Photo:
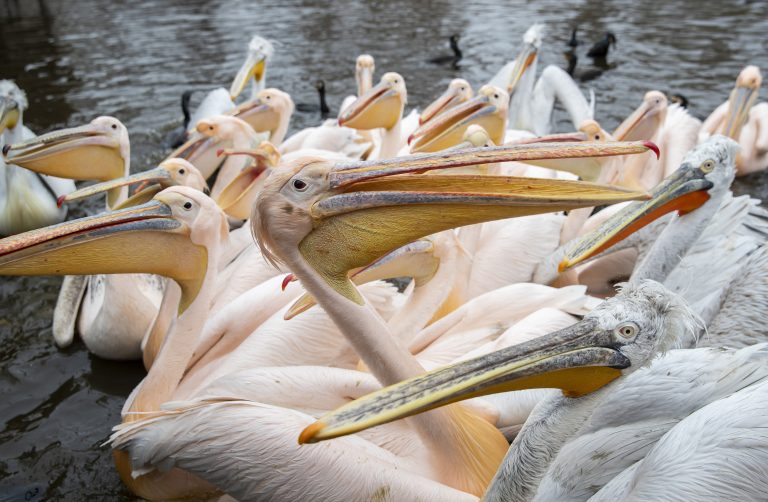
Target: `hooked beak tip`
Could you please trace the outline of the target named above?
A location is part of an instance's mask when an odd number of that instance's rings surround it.
[[[324,428],[324,423],[317,421],[308,426],[302,430],[298,439],[298,442],[300,445],[313,442],[314,437],[316,436],[318,432]]]
[[[60,208],[61,208],[65,201],[66,197],[66,195],[62,195],[57,198],[57,207]]]
[[[6,156],[10,150],[11,148],[11,144],[5,144],[2,148],[2,152],[3,156]]]
[[[410,146],[410,145],[414,139],[414,135],[412,134],[410,135],[409,136],[407,142],[408,145]],[[421,124],[421,121],[420,122]]]
[[[289,283],[295,280],[294,274],[290,273],[284,277],[284,278],[281,285],[281,290],[284,291],[287,287]]]
[[[216,152],[216,156],[219,157],[221,157],[225,152],[225,150],[223,149],[218,149]]]
[[[563,272],[571,266],[570,262],[567,258],[563,258],[558,265],[558,273],[562,273]]]
[[[654,143],[650,141],[644,141],[643,144],[648,148],[654,152],[658,160],[660,157],[660,151],[658,146]]]

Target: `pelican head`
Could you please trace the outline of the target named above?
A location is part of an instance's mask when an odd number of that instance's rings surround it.
[[[419,118],[419,124],[422,125],[430,120],[437,115],[449,109],[459,105],[469,100],[473,97],[473,91],[469,83],[465,79],[458,78],[452,80],[449,84],[448,89],[438,98],[425,108]]]
[[[126,176],[130,162],[130,143],[127,129],[117,118],[106,116],[102,116],[93,120],[87,125],[55,131],[18,143],[4,146],[3,151],[6,162],[20,166],[42,174],[72,179],[106,181]],[[113,189],[108,196],[108,204],[113,205],[120,194]]]
[[[399,122],[405,105],[407,101],[407,92],[404,78],[399,74],[392,71],[383,75],[380,82],[362,95],[345,109],[339,118],[339,125],[356,129],[367,130],[380,128],[391,129]]]
[[[23,233],[0,241],[0,275],[80,275],[124,273],[152,273],[167,276],[177,281],[182,289],[180,312],[184,311],[195,298],[207,272],[208,250],[226,238],[228,231],[226,219],[221,211],[209,197],[191,187],[170,187],[157,194],[151,201],[139,206],[117,210]]]
[[[718,196],[729,188],[735,176],[735,161],[738,145],[732,140],[723,136],[718,135],[697,146],[686,155],[681,166],[651,191],[651,199],[644,201],[630,204],[607,220],[593,231],[583,236],[572,245],[558,266],[561,272],[597,255],[608,248],[667,213],[675,211],[682,215],[691,212],[705,204],[710,198]]]
[[[144,203],[152,199],[154,195],[166,188],[173,186],[186,186],[204,193],[208,194],[209,190],[206,182],[198,169],[187,160],[180,158],[171,158],[163,161],[156,168],[128,176],[84,187],[59,198],[58,205],[69,203],[125,186],[138,184],[136,194],[122,203],[120,207],[128,207]]]
[[[358,92],[358,96],[360,96],[366,92],[372,87],[373,77],[375,69],[375,62],[373,56],[366,54],[362,54],[357,57],[356,64],[356,80]]]
[[[255,136],[255,132],[251,125],[238,117],[227,115],[217,115],[206,119],[202,119],[198,121],[195,127],[197,131],[204,136],[218,140],[232,140],[235,136],[240,135],[246,137],[251,136]],[[271,124],[264,124],[267,127]]]
[[[490,85],[484,85],[475,97],[442,113],[417,129],[409,138],[412,153],[438,151],[454,146],[460,142],[469,125],[476,124],[484,128],[488,133],[492,141],[496,144],[503,144],[506,126],[509,101],[509,95],[501,89]]]
[[[620,124],[618,128],[614,131],[613,136],[617,141],[626,141],[649,140],[655,135],[665,120],[668,104],[667,98],[661,91],[650,91],[645,94],[642,104]]]
[[[743,126],[747,121],[749,117],[749,111],[754,104],[758,96],[762,80],[761,72],[757,66],[750,65],[744,68],[738,76],[735,87],[730,94],[727,114],[723,127],[722,134],[732,138],[738,140]]]
[[[529,70],[535,71],[538,52],[541,46],[544,32],[544,25],[538,23],[531,26],[524,35],[522,47],[515,61],[506,90],[510,95],[513,94],[522,78]]]
[[[239,70],[230,88],[230,96],[233,101],[240,95],[248,82],[252,78],[253,80],[255,92],[262,90],[264,86],[266,67],[268,59],[273,56],[274,50],[273,45],[269,41],[262,37],[255,35],[248,44],[248,53],[246,59]]]
[[[507,391],[534,388],[559,388],[565,396],[574,398],[596,391],[614,380],[650,363],[655,357],[698,333],[701,323],[682,298],[653,281],[644,281],[637,285],[625,285],[620,294],[600,304],[576,324],[529,341],[482,356],[435,370],[367,395],[323,416],[304,430],[299,437],[299,443],[315,442],[352,433],[468,398]]]
[[[18,123],[22,120],[23,112],[28,107],[28,102],[25,93],[11,80],[0,80],[0,135],[7,129],[14,129]]]
[[[597,142],[612,141],[614,138],[604,130],[602,128],[598,122],[592,119],[586,119],[579,125],[579,132],[583,133],[585,141],[595,141]]]
[[[644,198],[644,194],[573,181],[436,174],[420,174],[428,171],[514,160],[568,156],[589,156],[644,152],[649,148],[641,143],[589,144],[571,144],[561,143],[472,149],[378,161],[338,163],[315,157],[304,157],[285,163],[266,180],[253,208],[252,219],[253,231],[265,257],[272,262],[307,263],[335,292],[360,305],[364,301],[347,277],[348,271],[365,266],[397,248],[417,239],[446,229],[491,220],[615,202],[629,199]]]
[[[287,127],[287,123],[294,111],[295,106],[289,94],[275,88],[269,88],[261,91],[256,95],[255,99],[244,104],[237,108],[236,117],[246,122],[257,132],[270,132],[270,141],[277,131],[283,126]]]

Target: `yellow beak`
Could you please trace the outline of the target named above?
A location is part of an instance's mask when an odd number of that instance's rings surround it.
[[[361,96],[344,110],[339,118],[339,125],[362,130],[381,128],[390,129],[400,120],[404,104],[399,93],[393,89],[385,82],[381,82]]]
[[[650,148],[643,143],[581,144],[560,143],[471,149],[377,161],[337,164],[327,176],[332,194],[318,200],[309,208],[315,227],[298,245],[302,255],[328,283],[341,294],[358,303],[362,303],[362,299],[348,278],[347,272],[367,265],[397,248],[422,237],[448,229],[491,220],[614,203],[621,201],[645,198],[645,194],[616,188],[574,181],[446,174],[414,174],[432,170],[508,161],[563,157],[617,155],[645,152]],[[333,255],[333,260],[322,259]]]
[[[358,399],[327,414],[303,430],[299,438],[300,444],[320,441],[349,434],[465,399],[495,393],[534,388],[560,388],[568,397],[577,397],[601,388],[621,375],[620,370],[630,366],[630,360],[615,348],[616,343],[612,330],[602,330],[595,319],[585,319],[575,325],[530,341],[473,359],[445,367],[385,388]]]
[[[195,297],[202,283],[207,267],[207,252],[204,247],[193,244],[189,239],[189,228],[175,218],[164,198],[173,194],[160,193],[153,201],[140,206],[110,212],[31,231],[0,240],[0,275],[75,275],[139,273],[154,273],[172,278],[180,284],[183,293],[179,311],[184,310]]]

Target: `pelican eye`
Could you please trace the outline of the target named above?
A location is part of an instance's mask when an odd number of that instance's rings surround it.
[[[499,94],[497,93],[495,93],[494,96],[494,98],[498,99],[499,98]]]
[[[185,174],[185,170],[186,169],[182,168],[177,172],[181,175],[184,175]]]
[[[183,206],[184,209],[189,210],[192,208],[192,203],[188,201],[184,203]]]
[[[112,129],[116,130],[117,128],[117,124],[112,124],[111,127]]]
[[[714,168],[715,164],[713,160],[707,160],[701,164],[700,168],[702,172],[707,173],[711,172]]]
[[[306,190],[308,186],[308,184],[304,181],[300,179],[295,179],[292,184],[294,188],[298,191],[302,192]]]
[[[614,332],[620,337],[624,339],[630,339],[634,338],[637,334],[639,330],[638,326],[632,322],[628,322],[622,324],[615,328]]]
[[[594,137],[595,140],[600,140],[600,135],[598,134],[597,133]]]

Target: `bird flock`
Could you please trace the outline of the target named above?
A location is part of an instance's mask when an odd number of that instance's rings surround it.
[[[535,24],[524,35],[516,56],[479,88],[458,77],[425,109],[406,112],[407,85],[400,73],[386,72],[376,82],[374,57],[360,54],[355,65],[356,92],[344,99],[337,116],[288,136],[291,115],[298,109],[330,116],[323,80],[316,82],[320,105],[295,103],[287,92],[265,86],[273,44],[255,35],[229,89],[213,89],[191,113],[191,93],[182,95],[183,126],[169,134],[165,144],[174,150],[157,167],[131,175],[129,130],[115,117],[100,116],[81,126],[36,135],[23,125],[26,96],[11,80],[0,81],[0,234],[0,275],[64,275],[51,326],[56,344],[65,348],[78,335],[94,355],[110,359],[142,359],[148,373],[128,398],[109,441],[122,483],[142,499],[331,500],[761,500],[768,494],[768,214],[755,199],[730,193],[733,178],[768,168],[768,103],[756,103],[762,79],[759,68],[747,65],[736,77],[732,94],[703,122],[689,115],[682,102],[651,88],[612,134],[595,119],[595,94],[585,96],[575,82],[577,32],[571,33],[569,72],[551,65],[536,73],[544,27]],[[105,211],[65,222],[68,204],[102,195]],[[573,130],[552,132],[554,103],[566,109]],[[452,35],[451,54],[429,62],[460,68],[459,35]],[[586,55],[603,62],[616,37],[609,32]],[[75,189],[74,180],[95,182]]]

